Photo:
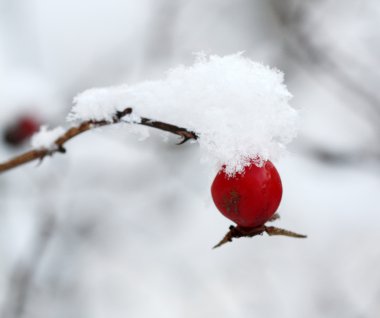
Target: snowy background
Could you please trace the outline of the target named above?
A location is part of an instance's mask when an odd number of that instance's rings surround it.
[[[218,0],[171,1],[167,0],[118,1],[92,0],[58,2],[43,0],[0,0],[0,133],[21,114],[32,114],[48,126],[63,125],[77,93],[94,86],[105,86],[159,79],[166,70],[179,64],[192,65],[195,51],[221,55],[245,51],[246,57],[276,67],[285,72],[285,82],[294,97],[290,103],[302,114],[300,135],[291,145],[289,154],[276,162],[283,181],[284,193],[279,212],[283,218],[275,225],[309,235],[307,241],[282,237],[261,237],[237,240],[217,250],[210,249],[224,234],[231,223],[218,212],[211,201],[210,186],[215,174],[215,166],[199,162],[202,154],[195,142],[176,147],[177,138],[171,135],[166,143],[161,132],[150,130],[151,137],[141,142],[133,127],[109,127],[82,135],[67,144],[68,154],[48,158],[39,166],[33,163],[0,175],[0,317],[336,317],[380,317],[380,219],[377,199],[380,192],[380,95],[377,85],[380,79],[380,36],[379,32],[380,4],[376,1]],[[29,148],[27,144],[17,148],[8,146],[0,140],[1,162]]]

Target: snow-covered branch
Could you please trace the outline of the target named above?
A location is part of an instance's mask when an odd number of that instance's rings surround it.
[[[61,127],[48,132],[45,126],[32,140],[33,150],[0,165],[0,173],[27,162],[60,152],[65,152],[64,144],[70,139],[90,129],[121,122],[151,127],[179,135],[183,142],[201,136],[198,140],[203,160],[213,162],[217,168],[225,165],[226,172],[230,175],[240,172],[254,160],[257,165],[262,165],[265,160],[276,160],[284,151],[287,144],[297,135],[298,111],[288,104],[292,96],[285,86],[283,73],[278,70],[250,60],[240,53],[221,57],[199,55],[195,63],[188,67],[180,66],[170,70],[162,80],[150,81],[129,85],[95,88],[89,89],[77,95],[67,119],[75,122],[74,126],[65,132]],[[159,118],[178,125],[155,121],[149,118]],[[144,114],[148,118],[142,118],[140,114]]]
[[[50,144],[48,135],[44,130],[43,132],[46,146],[28,151],[5,162],[0,164],[0,173],[4,172],[37,159],[42,160],[47,156],[51,156],[56,153],[66,153],[65,144],[71,139],[87,131],[108,125],[123,123],[130,123],[142,125],[158,129],[175,134],[181,137],[183,139],[178,144],[182,144],[191,139],[195,140],[199,137],[195,132],[190,131],[185,128],[144,117],[131,117],[133,110],[129,107],[121,111],[117,111],[114,115],[111,121],[101,120],[90,120],[83,122],[77,126],[72,127],[65,131]],[[43,145],[44,141],[40,140],[37,144]]]

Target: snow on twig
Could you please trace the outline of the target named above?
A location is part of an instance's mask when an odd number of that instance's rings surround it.
[[[288,104],[292,96],[284,84],[284,76],[279,70],[254,62],[239,53],[227,56],[199,56],[195,63],[188,67],[180,66],[169,71],[163,80],[143,82],[139,84],[100,88],[94,88],[83,92],[74,98],[74,104],[67,120],[78,122],[77,126],[72,127],[55,140],[59,128],[49,133],[43,130],[34,138],[34,144],[37,148],[0,165],[0,172],[4,171],[36,159],[42,159],[57,152],[65,152],[64,144],[70,139],[88,130],[98,127],[122,122],[155,128],[179,135],[182,139],[181,143],[191,139],[197,139],[200,147],[202,159],[213,162],[215,167],[224,166],[229,176],[241,171],[254,160],[256,165],[260,165],[266,160],[276,160],[297,133],[298,112]],[[165,122],[154,121],[149,118],[164,118]],[[143,114],[148,117],[142,117],[138,115]]]
[[[89,130],[108,125],[116,124],[125,122],[127,123],[131,122],[128,120],[124,120],[124,116],[130,116],[133,112],[132,108],[126,108],[125,110],[116,112],[113,117],[112,121],[98,120],[100,121],[89,120],[70,128],[57,137],[53,143],[50,143],[50,137],[47,138],[51,146],[49,147],[41,147],[26,152],[3,163],[0,163],[0,173],[10,170],[19,166],[38,159],[43,160],[46,156],[50,156],[56,153],[66,153],[65,144],[71,139]],[[182,137],[181,144],[191,139],[196,140],[198,137],[196,133],[181,127],[143,117],[141,117],[139,122],[134,122],[134,123],[166,131]],[[35,143],[40,146],[45,138],[41,138],[37,136],[35,139]],[[45,130],[42,130],[42,134],[46,134]],[[53,134],[57,132],[53,130]]]
[[[75,97],[73,107],[68,117],[71,121],[101,120],[112,121],[114,113],[131,104],[136,114],[143,114],[151,118],[160,118],[197,132],[200,136],[199,143],[202,160],[210,162],[218,169],[224,164],[227,173],[231,175],[242,170],[254,160],[257,165],[261,165],[265,160],[277,160],[284,151],[285,147],[295,136],[297,132],[298,112],[288,104],[292,96],[284,84],[284,76],[282,72],[251,60],[239,53],[226,56],[199,56],[192,66],[180,66],[170,70],[162,80],[150,81],[129,85],[95,88],[84,91]]]

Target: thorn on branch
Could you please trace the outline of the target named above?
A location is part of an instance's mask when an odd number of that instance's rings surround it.
[[[178,131],[177,134],[181,136],[182,140],[178,143],[177,144],[177,145],[181,145],[192,139],[197,141],[198,137],[194,132],[190,131]]]
[[[36,167],[39,167],[42,163],[45,157],[46,156],[41,156],[38,160],[37,165],[36,163]]]
[[[181,141],[176,144],[177,145],[181,145],[187,142],[190,138],[183,137]]]
[[[132,113],[133,109],[129,107],[127,108],[122,111],[117,111],[115,115],[113,121],[114,119],[114,123],[120,122],[120,121],[123,117]]]
[[[57,150],[57,152],[64,154],[66,153],[66,149],[62,146],[64,145],[58,145]]]

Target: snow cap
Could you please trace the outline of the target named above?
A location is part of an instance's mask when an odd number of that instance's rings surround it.
[[[97,120],[111,121],[116,112],[132,106],[134,114],[180,126],[196,132],[199,136],[198,140],[204,159],[213,161],[220,167],[225,164],[227,173],[232,174],[241,171],[253,161],[260,166],[264,160],[276,160],[290,141],[296,136],[298,115],[296,110],[289,105],[291,95],[284,84],[284,76],[282,72],[251,60],[238,53],[222,57],[216,55],[208,56],[199,54],[193,66],[180,66],[169,70],[163,80],[142,82],[138,84],[86,90],[74,98],[74,105],[67,119],[76,121]]]

